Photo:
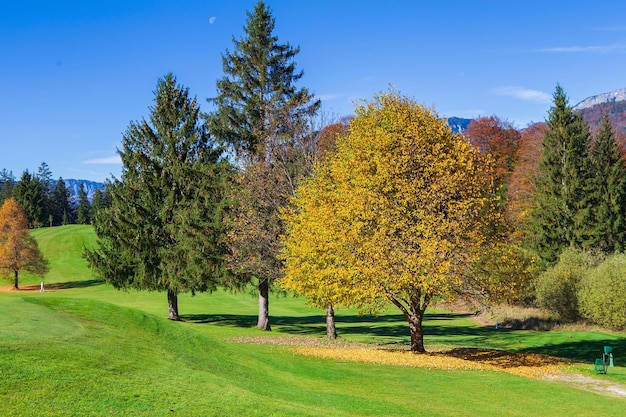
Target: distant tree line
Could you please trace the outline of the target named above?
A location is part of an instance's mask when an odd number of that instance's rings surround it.
[[[59,178],[56,182],[52,178],[52,173],[47,163],[42,162],[36,173],[32,174],[26,169],[17,181],[12,172],[5,169],[0,170],[0,205],[9,198],[14,198],[24,210],[27,216],[29,228],[56,226],[70,224],[91,224],[97,215],[99,210],[110,205],[110,194],[105,186],[104,190],[97,189],[91,201],[89,199],[83,182],[79,183],[77,200],[73,202],[71,198],[71,192],[63,178]]]

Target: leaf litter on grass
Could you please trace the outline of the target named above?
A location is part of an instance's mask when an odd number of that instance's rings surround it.
[[[262,337],[243,337],[229,340],[237,342],[284,345],[291,351],[298,354],[338,360],[389,365],[419,367],[429,369],[454,370],[481,370],[500,371],[524,377],[563,383],[581,389],[615,397],[626,398],[626,386],[610,381],[605,381],[571,372],[568,368],[573,362],[565,359],[543,354],[497,350],[493,349],[459,348],[448,350],[443,349],[421,354],[416,354],[405,349],[393,349],[374,347],[344,340],[332,341],[324,339],[296,336],[264,336]]]

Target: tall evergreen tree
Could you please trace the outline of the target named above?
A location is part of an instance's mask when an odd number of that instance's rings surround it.
[[[43,185],[38,177],[31,175],[27,170],[23,172],[22,176],[15,186],[14,193],[14,197],[26,213],[30,227],[37,227],[45,222],[45,214],[44,210],[45,206],[45,191]]]
[[[279,217],[279,210],[287,204],[289,195],[295,188],[295,183],[302,172],[302,164],[307,159],[301,151],[308,137],[305,133],[312,117],[321,105],[306,88],[299,88],[295,85],[303,76],[303,71],[296,71],[294,59],[300,50],[287,43],[280,43],[274,33],[275,21],[269,8],[263,1],[259,1],[252,12],[248,12],[244,35],[239,41],[233,38],[234,48],[232,53],[227,50],[222,56],[224,77],[217,81],[218,96],[210,100],[216,108],[207,118],[211,133],[233,153],[241,171],[235,179],[233,198],[237,203],[230,219],[230,269],[236,277],[235,282],[242,287],[251,282],[257,283],[259,294],[259,313],[257,327],[270,330],[268,294],[273,281],[280,272],[281,264],[276,260],[284,227]]]
[[[561,86],[557,86],[553,97],[554,103],[546,122],[548,127],[544,135],[543,146],[539,168],[539,174],[536,180],[535,206],[532,211],[533,235],[532,242],[538,256],[547,264],[555,262],[562,250],[569,246],[582,247],[589,238],[590,229],[591,207],[589,189],[592,178],[590,151],[590,134],[588,125],[584,122],[580,114],[574,113]]]
[[[5,169],[0,170],[0,203],[1,205],[4,201],[13,196],[13,191],[16,184],[15,178],[12,171],[8,171]]]
[[[44,191],[44,201],[43,208],[42,219],[49,219],[52,215],[52,193],[54,188],[54,184],[52,178],[52,173],[47,163],[46,162],[42,162],[38,169],[36,176],[40,181]],[[51,221],[46,222],[51,226]]]
[[[97,274],[118,289],[129,288],[167,292],[170,319],[179,320],[178,294],[184,292],[200,292],[214,289],[219,283],[223,255],[221,210],[223,202],[224,178],[228,167],[221,157],[222,151],[214,145],[200,120],[200,109],[195,98],[190,98],[188,90],[177,84],[175,77],[170,73],[158,81],[155,93],[155,105],[151,109],[149,121],[132,122],[123,138],[123,149],[119,152],[123,163],[122,177],[108,186],[112,197],[112,207],[100,211],[95,223],[98,245],[97,250],[84,252],[89,264]]]
[[[244,30],[245,36],[239,40],[233,39],[234,49],[232,53],[227,50],[222,56],[224,77],[217,81],[218,97],[209,100],[215,104],[216,109],[208,118],[211,133],[232,150],[242,163],[263,160],[280,138],[290,137],[299,125],[307,122],[307,116],[315,114],[320,104],[319,100],[315,100],[306,88],[297,88],[296,83],[304,76],[302,71],[296,72],[294,58],[299,52],[299,47],[295,48],[288,43],[281,44],[273,33],[275,25],[275,21],[268,6],[259,0],[252,13],[247,12],[247,21]]]
[[[63,178],[59,178],[56,182],[55,187],[52,193],[51,210],[53,218],[53,225],[63,225],[68,224],[69,220],[72,216],[72,208],[70,200],[70,189],[67,187]]]
[[[101,209],[107,207],[107,204],[104,193],[98,188],[94,191],[94,195],[91,203],[89,216],[92,223],[93,223],[98,214]]]
[[[90,224],[90,219],[91,205],[88,198],[83,182],[81,181],[78,188],[78,205],[76,211],[76,222],[79,224]]]
[[[604,252],[609,253],[626,249],[626,168],[620,153],[618,144],[608,116],[605,112],[599,129],[596,134],[595,145],[592,152],[594,167],[594,178],[592,190],[594,195],[593,218],[595,227],[587,246],[596,247]]]

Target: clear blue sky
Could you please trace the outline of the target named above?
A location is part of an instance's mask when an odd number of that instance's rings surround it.
[[[393,88],[434,108],[444,117],[468,117],[496,115],[521,127],[546,119],[555,85],[560,82],[573,105],[592,95],[626,87],[626,1],[467,1],[267,0],[276,20],[276,31],[279,41],[301,46],[296,65],[306,73],[300,83],[322,99],[325,114],[340,116],[352,113],[354,100],[371,98],[374,93]],[[170,71],[198,98],[204,111],[211,110],[205,98],[215,96],[215,81],[222,76],[221,54],[232,47],[232,37],[241,38],[247,11],[253,8],[257,0],[237,0],[45,1],[0,1],[0,168],[12,170],[17,179],[26,168],[33,173],[45,160],[55,177],[103,181],[122,172],[115,153],[130,122],[147,117],[157,79]]]

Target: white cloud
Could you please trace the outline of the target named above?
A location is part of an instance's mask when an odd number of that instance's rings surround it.
[[[85,164],[123,164],[119,155],[115,155],[115,156],[106,157],[102,158],[96,158],[84,161],[82,162]]]
[[[529,89],[521,87],[509,86],[501,87],[494,90],[494,93],[498,95],[512,97],[520,100],[527,101],[531,101],[541,103],[549,103],[551,100],[551,95],[547,93],[541,91]]]
[[[580,46],[558,47],[544,48],[540,50],[543,52],[570,53],[576,53],[580,52],[585,53],[601,53],[622,52],[626,52],[626,45],[618,44],[608,45],[600,46],[602,45],[590,46]]]

